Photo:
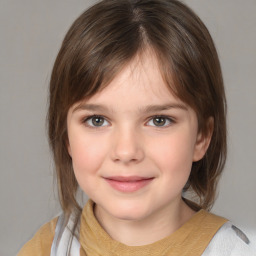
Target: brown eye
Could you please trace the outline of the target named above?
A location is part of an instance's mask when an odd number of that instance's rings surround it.
[[[147,124],[147,125],[157,127],[167,127],[173,123],[174,123],[173,119],[169,118],[171,117],[163,116],[154,116],[156,117],[152,117]]]
[[[102,127],[108,125],[108,123],[105,119],[104,117],[98,116],[92,116],[88,118],[87,118],[85,122],[86,122],[88,126],[95,127]]]
[[[96,126],[102,126],[104,122],[104,119],[100,117],[93,117],[92,120],[93,125]]]
[[[153,119],[153,122],[155,126],[164,126],[166,123],[166,118],[162,117],[157,117]]]

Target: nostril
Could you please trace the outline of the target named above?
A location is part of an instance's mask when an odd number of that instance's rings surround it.
[[[113,150],[112,155],[112,159],[116,162],[125,162],[123,163],[132,162],[137,162],[141,161],[144,157],[144,155],[143,150],[138,148],[134,148],[133,150],[123,150],[125,149],[121,150],[120,148],[118,149]]]
[[[143,145],[141,142],[139,135],[137,134],[135,130],[130,127],[128,128],[127,126],[123,126],[116,130],[112,141],[110,142],[112,143],[111,154],[112,160],[116,162],[131,163],[139,162],[144,158],[144,154]]]

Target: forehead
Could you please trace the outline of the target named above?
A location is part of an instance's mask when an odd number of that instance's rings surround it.
[[[143,53],[138,55],[123,68],[105,88],[98,92],[85,101],[91,102],[95,102],[95,101],[103,103],[106,102],[113,103],[117,104],[118,101],[121,104],[128,98],[134,102],[142,105],[146,102],[156,103],[160,101],[164,104],[173,101],[180,101],[171,91],[164,80],[158,64],[158,60],[154,53],[148,50]]]

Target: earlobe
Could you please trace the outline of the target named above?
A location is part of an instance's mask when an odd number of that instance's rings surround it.
[[[210,144],[213,132],[214,126],[214,121],[213,117],[211,117],[208,119],[207,126],[207,134],[199,133],[198,133],[194,151],[193,162],[196,162],[202,159],[204,156]]]
[[[70,146],[68,139],[66,142],[66,146],[69,154],[72,159],[72,154]]]
[[[72,159],[72,155],[71,150],[69,145],[68,144],[67,149],[69,154]]]

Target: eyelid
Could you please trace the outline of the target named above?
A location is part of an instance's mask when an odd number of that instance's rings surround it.
[[[96,114],[90,114],[92,115],[88,115],[84,117],[83,117],[81,122],[87,126],[87,127],[95,129],[103,128],[104,127],[109,126],[110,122],[105,116]],[[152,126],[156,128],[166,128],[170,126],[171,125],[176,122],[174,118],[166,115],[164,115],[158,114],[160,115],[156,115],[149,117],[146,123],[146,125],[155,118],[162,118],[166,119],[168,123],[163,125],[164,126],[150,125],[148,126]],[[96,126],[88,124],[88,121],[95,117],[98,118],[103,118],[105,122],[109,123],[108,124],[100,126]]]
[[[157,128],[164,128],[168,127],[174,123],[175,123],[175,119],[172,117],[164,115],[153,115],[155,116],[151,116],[146,123],[147,124],[155,118],[163,118],[167,120],[168,120],[169,124],[161,126],[151,125],[149,125]]]
[[[90,115],[83,117],[82,122],[83,123],[88,127],[94,129],[96,128],[97,129],[105,127],[109,125],[110,123],[107,119],[107,118],[102,115],[92,114],[94,115]],[[108,123],[107,125],[97,126],[87,124],[89,123],[87,122],[93,118],[103,118],[105,122],[106,121]]]

